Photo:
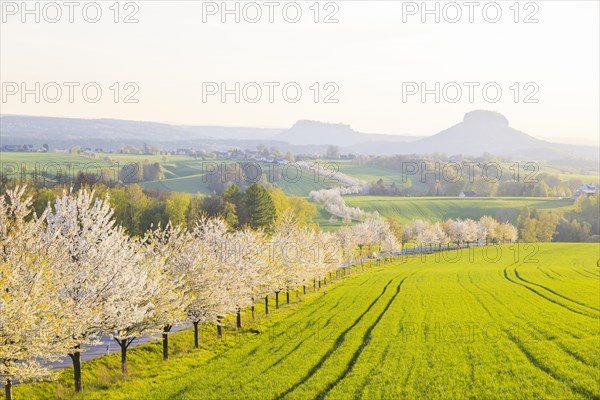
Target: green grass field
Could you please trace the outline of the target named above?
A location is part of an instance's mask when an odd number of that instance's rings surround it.
[[[420,181],[420,171],[413,175],[408,175],[403,179],[402,171],[384,167],[369,165],[359,165],[356,161],[348,160],[319,161],[331,168],[337,168],[341,172],[354,177],[370,182],[375,182],[382,177],[385,184],[391,184],[393,181],[397,186],[401,188],[406,178],[410,178],[412,182],[414,190],[418,192],[427,191],[427,185]],[[521,169],[521,178],[533,179],[540,174],[556,174],[563,180],[578,179],[586,183],[590,182],[596,184],[600,183],[600,178],[597,171],[590,171],[569,167],[554,166],[538,163],[536,163],[537,170],[525,169],[526,163],[523,162],[519,163]],[[504,175],[512,176],[514,167],[513,163],[500,163]],[[465,165],[464,173],[468,172]]]
[[[540,210],[556,210],[569,213],[573,208],[573,202],[569,200],[559,200],[551,198],[533,198],[517,197],[477,198],[439,197],[397,197],[375,196],[345,196],[344,200],[348,206],[358,207],[365,211],[372,212],[376,211],[382,216],[395,215],[403,222],[409,222],[416,218],[432,221],[438,221],[450,218],[467,218],[478,219],[485,215],[501,219],[507,218],[514,223],[520,209],[526,206]]]
[[[211,194],[204,173],[210,173],[216,165],[233,163],[235,161],[208,159],[204,161],[200,159],[195,159],[185,156],[164,156],[113,154],[105,154],[92,158],[87,156],[56,153],[24,153],[0,152],[0,161],[2,165],[2,169],[13,177],[18,178],[21,165],[26,165],[29,174],[36,168],[41,171],[47,171],[50,176],[55,176],[59,168],[74,178],[81,170],[94,175],[98,175],[101,168],[111,170],[111,176],[118,176],[120,168],[127,164],[140,162],[161,163],[165,176],[165,180],[140,182],[145,188],[157,188],[163,190],[191,193]],[[291,169],[286,173],[290,174],[289,179],[281,179],[275,180],[274,184],[280,187],[288,195],[307,197],[311,191],[318,190],[335,185],[335,183],[325,183],[323,177],[315,179],[313,173],[304,171],[296,177],[296,170]],[[274,168],[257,161],[257,164],[262,168],[261,172],[269,182],[274,181],[269,176],[269,168]],[[251,170],[251,180],[256,177],[257,170]],[[242,177],[237,184],[249,184],[254,181],[241,182]],[[105,156],[111,159],[106,161]]]
[[[140,184],[146,188],[157,188],[162,190],[192,193],[197,193],[210,194],[211,192],[207,185],[207,181],[203,173],[196,174],[179,177],[170,178],[166,175],[167,179],[158,181],[143,182]],[[319,190],[332,185],[327,185],[322,182],[315,182],[314,178],[304,170],[301,176],[299,176],[297,182],[295,177],[289,181],[281,179],[275,182],[275,185],[281,188],[287,195],[305,197],[313,190]],[[179,164],[179,169],[183,165],[189,168],[197,167],[199,171],[201,167],[200,161],[191,161]],[[263,174],[267,174],[266,168]],[[177,176],[171,172],[172,176]],[[251,181],[245,183],[252,183]]]
[[[509,246],[482,248],[416,257],[381,265],[350,276],[318,293],[294,301],[258,323],[248,324],[237,341],[231,329],[227,338],[221,341],[209,338],[200,350],[189,350],[190,332],[183,332],[175,337],[176,354],[167,362],[160,361],[160,348],[156,343],[132,350],[129,380],[110,377],[118,374],[118,356],[114,355],[84,364],[86,387],[84,395],[74,398],[97,399],[343,399],[349,398],[472,399],[600,399],[600,283],[597,262],[600,256],[597,244],[540,244],[539,247]],[[16,399],[55,398],[72,398],[72,388],[63,375],[59,382],[15,387]]]

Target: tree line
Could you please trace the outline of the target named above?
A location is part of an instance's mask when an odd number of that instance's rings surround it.
[[[522,240],[526,242],[600,242],[600,192],[593,196],[581,195],[574,203],[574,210],[571,214],[553,210],[538,210],[534,208],[523,208],[520,212],[517,218],[517,226],[521,233]]]
[[[440,249],[445,246],[455,245],[474,244],[484,245],[489,244],[503,244],[516,242],[518,238],[518,230],[515,226],[508,222],[502,223],[489,216],[485,216],[476,221],[470,218],[464,219],[450,219],[440,222],[433,222],[417,219],[403,226],[393,217],[388,219],[391,228],[401,234],[403,246],[410,241],[419,247],[427,247]]]
[[[301,225],[314,225],[313,219],[317,214],[316,206],[301,197],[288,196],[279,188],[272,186],[268,188],[258,183],[253,183],[243,189],[231,182],[219,196],[216,192],[211,195],[193,194],[178,192],[169,192],[158,189],[145,189],[137,184],[127,184],[107,185],[102,183],[88,184],[89,180],[76,179],[72,186],[60,185],[49,187],[27,185],[26,194],[32,197],[32,206],[38,215],[44,211],[48,203],[52,201],[65,190],[72,187],[75,191],[85,187],[101,197],[108,195],[110,205],[114,211],[114,217],[119,225],[123,226],[130,235],[141,236],[153,226],[160,224],[165,225],[170,221],[177,225],[191,227],[199,217],[221,217],[230,227],[238,229],[247,226],[252,228],[267,227],[274,221],[279,220],[287,211],[293,211]],[[18,185],[24,186],[25,181],[12,180],[0,183],[0,190],[3,192]]]
[[[472,191],[482,197],[506,196],[511,197],[559,197],[570,198],[579,186],[586,182],[577,177],[566,179],[555,173],[540,172],[538,163],[513,163],[509,158],[495,157],[488,154],[481,157],[460,158],[452,159],[441,153],[426,155],[360,156],[351,161],[356,165],[377,166],[396,171],[404,175],[401,185],[381,179],[370,183],[369,193],[375,195],[404,196],[457,196],[464,191]]]
[[[134,339],[142,335],[161,332],[163,336],[163,358],[168,358],[168,334],[174,325],[187,321],[194,325],[196,348],[198,344],[198,324],[215,322],[220,336],[224,317],[236,315],[237,326],[241,328],[241,314],[247,309],[254,317],[254,304],[265,301],[265,312],[269,312],[269,296],[275,296],[275,307],[279,308],[280,294],[285,293],[288,303],[290,291],[325,285],[357,256],[356,247],[392,252],[400,246],[389,224],[383,220],[367,220],[353,227],[346,227],[338,233],[328,233],[300,223],[291,210],[271,221],[269,226],[252,229],[252,221],[261,222],[250,217],[250,224],[238,230],[234,229],[223,219],[200,216],[191,224],[157,224],[140,236],[129,235],[125,227],[117,223],[108,192],[102,195],[86,189],[65,191],[48,204],[40,214],[36,213],[31,196],[26,196],[26,187],[14,187],[0,197],[0,374],[4,379],[7,399],[12,399],[12,382],[41,379],[52,375],[48,363],[68,355],[73,361],[75,390],[82,391],[81,356],[87,345],[97,343],[101,335],[113,338],[120,345],[122,374],[128,374],[127,351]]]

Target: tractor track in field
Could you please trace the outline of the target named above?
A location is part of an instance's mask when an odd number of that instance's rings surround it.
[[[591,279],[595,279],[596,280],[600,278],[600,273],[599,275],[597,271],[591,271],[587,269],[582,269],[582,272],[586,272],[584,273],[589,274]]]
[[[525,279],[520,276],[518,272],[517,267],[514,267],[514,273],[516,278],[524,282],[541,288],[557,296],[586,308],[590,309],[597,312],[600,312],[600,309],[590,306],[586,304],[570,298],[563,295],[547,287],[542,285]]]
[[[473,286],[485,293],[496,301],[500,305],[504,308],[516,318],[520,319],[523,318],[518,315],[509,307],[505,304],[492,293],[478,285],[474,282],[469,271],[469,280]],[[551,336],[547,333],[539,330],[539,328],[536,328],[539,334],[546,340],[550,341],[554,341],[555,338]],[[581,336],[579,336],[574,333],[564,329],[559,328],[561,332],[563,332],[568,335],[573,339],[581,339]]]
[[[548,375],[553,379],[558,381],[568,386],[575,393],[582,394],[589,398],[598,399],[591,391],[583,387],[572,385],[565,381],[552,370],[537,359],[524,345],[518,338],[515,338],[511,331],[506,329],[501,329],[508,338],[530,362],[534,367]],[[554,340],[549,339],[548,333],[543,331],[536,327],[532,326],[535,331],[558,346],[562,350],[571,357],[587,366],[594,367],[595,366],[562,344]],[[469,274],[469,278],[472,284],[476,287],[489,295],[500,304],[504,304],[490,293],[476,285]],[[488,310],[477,296],[465,287],[466,290],[473,296],[492,318],[490,311]]]
[[[588,366],[594,367],[596,366],[586,360],[578,354],[573,351],[561,343],[553,339],[551,335],[547,332],[535,326],[531,326],[536,332],[547,340],[552,342],[562,350],[570,356],[580,362]],[[487,312],[488,316],[494,320],[496,319],[491,313],[487,307],[474,293],[467,288],[459,281],[459,284],[469,293],[470,293],[483,309]],[[506,334],[507,330],[503,329]],[[471,283],[473,283],[470,276]],[[481,290],[486,291],[478,287]],[[499,300],[493,298],[497,301]],[[516,316],[513,312],[512,314]],[[511,341],[513,340],[511,337]]]
[[[343,299],[344,298],[340,298],[334,305],[334,306],[328,309],[326,313],[331,313],[339,306]],[[303,324],[302,329],[303,330],[310,329],[314,324],[310,320]],[[275,336],[270,336],[270,339],[276,339],[287,334],[285,330]],[[335,315],[332,315],[327,319],[323,328],[327,327]],[[274,350],[275,352],[279,352],[286,344],[286,342],[279,347]],[[301,342],[303,342],[310,337],[310,335],[306,339]]]
[[[393,281],[402,275],[403,273],[389,280],[380,293],[359,316],[355,319],[353,323],[340,334],[334,344],[320,359],[301,379],[282,393],[277,396],[277,398],[282,398],[291,393],[311,378],[331,356],[344,342],[347,334],[363,319],[384,295]]]
[[[391,347],[392,341],[388,341],[388,343],[385,347],[384,350],[379,358],[379,363],[373,366],[366,375],[366,377],[363,381],[358,389],[354,392],[354,398],[362,398],[363,393],[365,389],[371,381],[371,377],[374,370],[381,365],[382,365]]]
[[[407,387],[410,379],[414,370],[413,368],[409,368],[407,373],[403,381],[403,387]],[[411,357],[411,364],[414,365],[415,363],[415,357],[413,354]]]
[[[259,344],[247,354],[251,356],[256,354],[255,353],[263,346]],[[340,298],[329,310],[329,312],[333,311],[334,309],[338,307],[338,306],[342,300],[342,298]],[[280,337],[286,333],[282,332],[278,334],[273,336],[270,336],[270,339],[275,339]],[[314,302],[307,306],[307,310],[309,310],[313,308],[313,307],[317,307]],[[307,322],[304,326],[304,328],[307,328],[310,324],[310,322]],[[326,296],[327,293],[322,294]],[[278,324],[274,325],[277,326]]]
[[[600,396],[596,395],[590,390],[584,387],[567,382],[558,374],[550,368],[545,365],[539,360],[519,341],[514,339],[509,331],[505,331],[511,341],[529,361],[533,366],[553,379],[564,384],[569,387],[572,392],[578,394],[582,395],[589,399],[600,400]]]
[[[259,376],[280,364],[288,357],[295,352],[309,339],[313,338],[314,334],[308,336],[302,340],[292,349],[272,364],[258,373]],[[342,296],[333,306],[328,309],[328,313],[330,313],[337,308],[344,299]],[[273,336],[269,336],[269,340],[277,339],[287,334],[285,329],[281,332]],[[249,356],[254,356],[258,350],[263,346],[259,344],[248,353]],[[311,305],[307,306],[306,311],[319,306],[315,300]],[[239,385],[245,386],[256,378],[253,376]],[[312,326],[312,321],[308,321],[303,325],[303,329],[308,329]],[[335,316],[335,314],[328,318],[324,326],[327,327]],[[285,344],[284,344],[273,351],[278,352],[286,345]],[[319,299],[328,294],[328,292],[324,292],[319,298]],[[366,281],[370,281],[373,277],[369,277]],[[279,323],[273,326],[277,327]],[[232,350],[230,349],[226,351]]]
[[[258,374],[260,376],[274,367],[275,367],[300,348],[307,340],[311,339],[315,335],[309,335],[302,340],[292,349]],[[334,305],[327,310],[329,314],[339,306],[343,299],[342,296]],[[286,335],[286,330],[283,330],[282,332],[274,336],[269,336],[269,340],[274,340]],[[249,356],[254,356],[259,349],[262,348],[262,344],[259,344],[248,353]],[[257,376],[251,376],[244,382],[239,385],[244,386],[255,380]],[[308,329],[312,325],[312,321],[308,321],[303,325],[303,329]],[[325,326],[328,326],[331,321],[335,316],[335,313],[327,319]],[[319,306],[314,302],[306,309],[309,310]],[[285,344],[275,349],[275,352],[279,352]],[[323,293],[321,297],[327,295],[327,293]],[[274,326],[275,328],[279,323]],[[227,394],[232,394],[231,392]]]
[[[308,335],[305,339],[301,340],[296,346],[288,352],[282,356],[276,361],[260,372],[259,375],[261,375],[280,364],[282,362],[288,357],[297,351],[301,346],[303,344],[309,339],[313,338],[313,335]],[[328,327],[331,321],[337,315],[331,315],[327,320],[323,328]],[[274,350],[278,353],[285,345],[285,344]],[[310,323],[305,324],[305,329],[310,327]],[[328,311],[330,312],[338,306],[335,306]],[[338,304],[343,300],[341,299],[335,304]],[[280,336],[282,335],[277,335]]]
[[[544,275],[550,279],[553,280],[557,280],[557,278],[551,275],[542,269],[538,266],[536,268]]]
[[[423,299],[424,298],[422,290],[419,287],[419,280],[415,278],[414,285],[415,290],[419,293],[419,299],[422,310],[425,310],[425,314],[420,322],[424,323],[427,313],[425,305]],[[407,371],[403,381],[403,387],[407,386],[407,384],[412,375],[413,368],[407,368]],[[404,366],[402,362],[402,358],[398,356],[398,359],[395,370],[396,375],[397,373],[398,375]],[[398,332],[402,332],[401,335],[404,335],[403,328],[403,324],[402,320],[398,320]],[[414,365],[416,356],[412,355],[410,365]],[[403,343],[407,343],[407,341],[403,340]]]
[[[593,362],[586,359],[557,340],[548,332],[530,324],[529,326],[538,334],[548,341],[551,342],[575,360],[589,367],[597,368],[598,364],[597,362]],[[505,305],[497,299],[494,295],[474,283],[469,272],[469,280],[475,287],[491,296],[495,301],[502,305]],[[494,319],[489,310],[481,300],[472,292],[461,284],[476,300],[486,311],[491,318]],[[568,334],[576,340],[581,338],[575,336],[570,332],[562,330],[564,332]],[[519,317],[507,307],[504,307],[516,317]],[[509,335],[510,341],[514,341],[511,335]],[[505,334],[508,331],[504,330]]]
[[[586,278],[591,279],[595,279],[599,277],[595,275],[591,276],[590,275],[587,271],[583,271],[575,270],[576,273]],[[582,272],[586,272],[585,274]]]
[[[492,320],[496,320],[496,319],[486,305],[482,302],[480,298],[478,297],[470,290],[459,280],[458,281],[459,285],[468,292],[485,311]],[[469,274],[469,279],[473,285],[473,282]]]
[[[371,333],[379,323],[398,296],[401,290],[403,284],[410,276],[414,275],[414,273],[402,279],[397,286],[394,294],[387,303],[384,308],[373,323],[368,327],[363,336],[361,344],[355,352],[342,373],[337,379],[329,384],[324,391],[315,398],[318,399],[324,399],[329,392],[351,372],[358,359],[371,340]]]
[[[388,340],[387,344],[384,349],[379,358],[379,362],[371,368],[365,378],[362,382],[359,388],[354,392],[354,398],[360,398],[364,395],[365,389],[372,380],[372,374],[375,369],[379,367],[384,365],[385,360],[393,344],[397,344],[396,340]],[[406,307],[402,307],[402,314],[406,316]],[[398,337],[392,334],[392,338],[395,339]],[[402,321],[402,319],[400,318],[397,320]],[[414,355],[413,358],[414,361]]]
[[[540,297],[548,301],[566,309],[574,313],[590,318],[594,319],[598,319],[598,316],[591,315],[584,311],[578,310],[560,302],[551,298],[547,296],[535,289],[525,284],[516,281],[511,278],[508,273],[508,267],[504,269],[504,275],[505,279],[514,284],[521,286],[534,293]]]
[[[334,310],[339,306],[343,299],[344,298],[340,298],[331,308],[329,308],[328,312],[332,312]],[[304,311],[307,312],[313,308],[318,308],[319,307],[317,303],[313,302],[308,305]],[[248,353],[248,355],[254,355],[261,346],[257,346]],[[274,336],[270,336],[270,338],[275,339],[285,335],[285,331]],[[310,320],[304,325],[304,329],[307,329],[311,324]],[[328,294],[328,292],[322,293],[319,299]],[[326,326],[331,321],[331,317],[327,321]],[[276,327],[279,323],[275,325]],[[331,290],[335,290],[335,288]]]
[[[549,333],[543,330],[538,327],[532,326],[532,327],[536,332],[547,340],[552,342],[571,357],[584,364],[592,367],[596,366],[586,360],[578,354],[561,343],[553,339]],[[471,294],[487,313],[490,318],[494,319],[490,311],[480,299],[471,291],[459,282],[464,289]],[[506,334],[507,331],[503,329]]]
[[[570,356],[581,363],[590,367],[597,368],[598,368],[598,363],[591,362],[587,360],[580,355],[559,342],[555,341],[555,344]]]
[[[563,280],[560,278],[564,278],[563,275],[557,272],[549,267],[546,267],[547,269],[556,275],[556,277],[555,279]]]

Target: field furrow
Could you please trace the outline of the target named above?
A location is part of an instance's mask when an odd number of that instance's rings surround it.
[[[504,277],[510,282],[523,287],[539,296],[540,297],[548,301],[574,313],[582,315],[593,319],[597,319],[597,316],[594,315],[563,303],[558,300],[552,298],[549,294],[545,294],[540,291],[533,288],[523,283],[519,282],[515,278],[511,278],[509,274],[507,269],[505,267],[504,272]]]

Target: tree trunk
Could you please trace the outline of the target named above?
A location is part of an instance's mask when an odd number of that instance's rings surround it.
[[[251,310],[252,316],[252,320],[256,319],[255,318],[255,300],[253,296],[251,299],[252,303]]]
[[[362,251],[363,245],[359,245],[359,257],[361,261],[361,269],[364,270],[363,262]]]
[[[195,321],[193,322],[194,328],[194,344],[195,348],[199,348],[199,321]]]
[[[69,355],[72,360],[74,370],[74,383],[76,392],[82,392],[82,387],[81,364],[81,354],[78,350],[73,353],[69,354]],[[74,349],[79,349],[81,345],[77,345]]]
[[[290,296],[289,291],[286,291],[286,304],[290,304]]]
[[[279,309],[279,291],[277,291],[275,292],[276,298],[276,309]]]
[[[217,318],[217,334],[218,338],[222,338],[222,330],[221,321],[222,319],[219,315]]]
[[[236,322],[236,327],[238,328],[242,328],[241,316],[241,312],[239,308],[237,309]]]
[[[163,361],[169,360],[168,359],[169,356],[168,351],[168,333],[165,329],[162,334],[162,345]]]
[[[306,295],[306,287],[307,286],[303,285],[303,294]]]
[[[321,279],[319,279],[318,282],[318,287],[320,290],[321,286]]]
[[[313,291],[316,291],[316,279],[313,279]]]
[[[121,364],[122,374],[126,376],[128,375],[127,353],[128,343],[127,345],[127,340],[117,340],[120,346],[121,350]]]
[[[12,400],[12,380],[9,378],[7,378],[5,386],[5,394],[6,400]]]
[[[265,314],[268,315],[269,313],[269,309],[268,305],[269,307],[268,300],[268,296],[269,295],[265,296]]]
[[[168,325],[164,327],[164,328],[162,336],[163,358],[164,361],[168,360],[169,356],[168,347],[168,335],[172,327],[171,325]]]

